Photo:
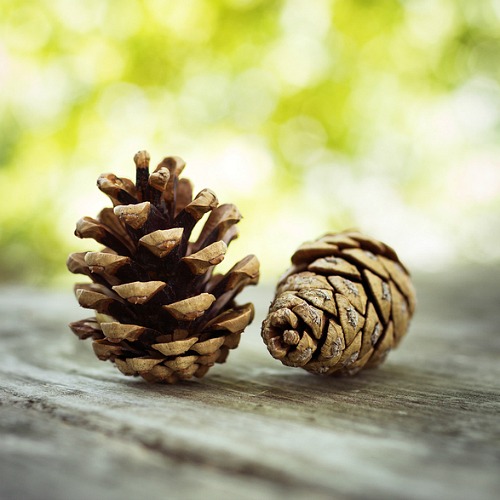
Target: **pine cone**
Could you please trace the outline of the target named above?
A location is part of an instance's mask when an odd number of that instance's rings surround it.
[[[318,374],[351,375],[364,368],[374,367],[382,363],[389,351],[397,345],[406,332],[415,308],[415,294],[408,272],[400,262],[394,250],[387,245],[356,232],[345,232],[337,234],[328,234],[316,241],[304,243],[292,256],[292,266],[278,283],[276,296],[270,307],[269,313],[262,326],[262,336],[272,356],[288,366],[299,367]]]
[[[88,276],[93,283],[75,285],[76,296],[81,307],[96,310],[96,316],[70,324],[70,328],[81,339],[92,338],[95,353],[99,359],[112,361],[125,375],[139,375],[150,382],[174,383],[180,379],[203,376],[214,363],[224,363],[230,349],[237,347],[242,332],[255,316],[252,303],[238,306],[233,299],[246,285],[258,283],[259,263],[254,255],[247,256],[225,274],[213,274],[214,266],[223,260],[229,243],[237,236],[236,224],[242,217],[233,204],[219,205],[215,193],[205,188],[193,199],[191,181],[179,178],[185,164],[179,157],[166,157],[150,176],[148,152],[142,151],[135,155],[136,182],[110,174],[102,174],[97,181],[98,188],[110,197],[115,208],[104,208],[96,219],[85,217],[78,221],[75,235],[81,238],[92,238],[106,247],[100,252],[75,253],[69,256],[67,266],[71,272]],[[194,226],[208,211],[210,213],[197,239],[189,241]]]

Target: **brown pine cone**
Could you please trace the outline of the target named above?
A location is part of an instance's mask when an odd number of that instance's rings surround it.
[[[249,255],[234,266],[225,275],[213,274],[214,267],[223,260],[229,243],[238,236],[235,224],[242,218],[238,210],[233,204],[219,205],[215,194],[206,188],[193,198],[191,181],[179,177],[185,165],[179,157],[166,157],[150,175],[149,170],[149,154],[142,150],[134,158],[136,165],[136,182],[110,174],[102,174],[97,181],[98,188],[109,196],[115,208],[104,208],[96,219],[85,217],[78,222],[75,234],[81,238],[93,238],[106,247],[100,252],[83,252],[70,255],[67,264],[69,271],[88,276],[93,282],[74,286],[76,295],[81,307],[95,310],[96,316],[70,324],[72,331],[81,339],[92,338],[95,353],[99,359],[112,361],[125,375],[139,375],[151,382],[173,383],[181,379],[203,376],[214,363],[224,363],[230,349],[237,347],[242,332],[255,316],[252,303],[239,306],[233,301],[246,285],[258,283],[259,263],[255,255]],[[191,233],[196,223],[208,212],[208,217],[196,240],[190,241]]]
[[[363,368],[374,367],[382,363],[389,351],[398,344],[406,332],[415,308],[415,293],[408,272],[399,260],[394,250],[385,244],[356,232],[344,232],[336,234],[328,234],[312,242],[303,243],[292,257],[292,266],[278,283],[276,296],[270,307],[269,313],[262,326],[262,337],[272,356],[288,366],[300,367],[314,373],[330,375],[353,375]]]

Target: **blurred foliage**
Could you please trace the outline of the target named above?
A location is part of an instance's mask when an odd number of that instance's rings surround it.
[[[323,232],[356,225],[394,244],[416,266],[438,265],[457,258],[500,259],[500,141],[500,2],[496,0],[363,0],[88,0],[79,3],[60,0],[5,0],[0,21],[0,181],[2,188],[0,219],[0,280],[42,282],[56,280],[64,271],[65,255],[91,246],[72,237],[74,222],[83,215],[94,215],[107,200],[93,186],[102,170],[133,177],[132,158],[137,149],[149,149],[155,162],[168,153],[182,156],[188,163],[186,174],[198,188],[211,187],[223,202],[236,202],[245,217],[234,255],[253,252],[261,258],[265,278],[276,279],[296,245]]]

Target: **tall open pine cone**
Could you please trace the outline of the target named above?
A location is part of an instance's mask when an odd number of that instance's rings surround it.
[[[242,332],[255,316],[252,303],[238,306],[233,299],[246,285],[258,283],[259,263],[255,255],[249,255],[231,268],[226,275],[213,274],[214,267],[223,260],[229,243],[238,235],[236,225],[242,217],[233,204],[219,204],[215,194],[206,188],[193,198],[191,181],[179,177],[186,163],[177,157],[167,157],[149,175],[149,154],[143,150],[135,155],[136,182],[110,174],[101,174],[96,184],[112,201],[114,208],[104,208],[95,219],[86,216],[78,221],[75,233],[79,238],[92,238],[106,247],[102,251],[74,253],[68,257],[67,266],[71,272],[88,276],[93,283],[75,285],[75,292],[80,306],[97,311],[95,316],[69,325],[80,339],[92,338],[95,353],[99,359],[112,361],[125,375],[139,375],[150,382],[174,383],[180,379],[203,376],[214,363],[224,363],[230,349],[237,347]],[[190,242],[191,232],[196,224],[206,213],[210,213],[197,239]]]
[[[375,367],[383,361],[390,349],[396,346],[406,332],[415,308],[415,294],[408,272],[401,263],[393,249],[380,242],[356,232],[345,232],[336,234],[329,234],[315,241],[303,244],[292,256],[292,266],[278,284],[275,300],[271,304],[269,313],[262,326],[262,336],[272,356],[289,366],[300,367],[315,373],[330,375],[351,375],[366,367]]]

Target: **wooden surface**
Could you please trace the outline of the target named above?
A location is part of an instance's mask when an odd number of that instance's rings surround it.
[[[151,386],[138,379],[125,378],[110,364],[95,359],[88,342],[77,341],[65,324],[85,316],[69,293],[13,288],[0,289],[0,499],[121,499],[226,498],[233,499],[325,498],[497,499],[500,491],[500,270],[491,268],[435,274],[416,279],[419,307],[408,336],[382,367],[348,379],[323,378],[281,365],[269,356],[259,336],[259,329],[273,291],[262,286],[245,294],[257,304],[256,322],[245,332],[239,349],[231,353],[227,364],[214,367],[204,379],[173,386]]]

